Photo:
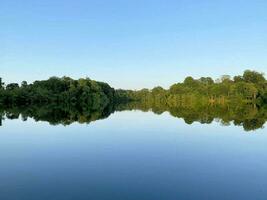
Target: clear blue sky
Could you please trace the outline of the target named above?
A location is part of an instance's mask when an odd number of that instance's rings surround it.
[[[1,75],[6,82],[27,80],[30,82],[36,79],[45,79],[52,75],[61,76],[66,75],[75,78],[88,76],[93,79],[104,81],[116,88],[128,88],[135,89],[160,85],[167,87],[175,82],[182,81],[188,74],[195,77],[206,76],[211,76],[215,78],[223,74],[240,74],[246,69],[252,69],[262,72],[267,72],[267,0],[260,0],[123,0],[33,0],[0,0],[0,65]]]

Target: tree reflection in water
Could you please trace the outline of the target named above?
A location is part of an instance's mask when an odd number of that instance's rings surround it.
[[[263,128],[267,118],[267,107],[261,107],[251,104],[219,104],[213,105],[209,104],[193,103],[182,104],[171,107],[166,104],[150,102],[144,102],[130,102],[122,104],[112,105],[108,105],[101,109],[96,110],[85,107],[72,107],[68,106],[51,104],[47,105],[39,105],[23,107],[11,107],[0,110],[0,125],[2,125],[2,120],[9,119],[17,119],[20,117],[25,122],[28,118],[32,118],[36,121],[44,121],[48,122],[52,125],[59,125],[57,124],[68,125],[77,122],[82,124],[84,123],[88,124],[94,121],[107,118],[112,113],[116,111],[139,110],[146,112],[151,111],[156,114],[161,114],[166,111],[170,113],[171,116],[183,119],[185,123],[190,124],[197,122],[204,124],[210,124],[215,120],[226,126],[231,124],[231,121],[234,125],[243,126],[244,130],[249,131]]]

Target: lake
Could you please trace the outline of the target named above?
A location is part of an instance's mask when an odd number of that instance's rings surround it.
[[[125,111],[113,111],[107,118],[93,121],[89,124],[74,122],[66,126],[59,124],[53,125],[45,121],[36,121],[29,117],[26,121],[20,118],[3,120],[0,130],[0,199],[7,200],[86,200],[90,199],[99,200],[136,200],[146,199],[150,200],[203,199],[230,200],[245,199],[265,200],[267,196],[267,128],[259,128],[248,132],[241,126],[235,126],[232,121],[226,126],[216,119],[209,123],[200,123],[196,121],[186,124],[183,118],[174,117],[167,112],[156,114],[152,111],[144,112],[139,110]]]

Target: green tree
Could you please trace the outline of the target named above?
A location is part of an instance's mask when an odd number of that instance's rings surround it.
[[[14,90],[19,88],[19,85],[16,83],[11,83],[6,86],[6,90]]]
[[[265,83],[265,79],[263,74],[255,71],[246,70],[243,75],[243,77],[244,81],[249,82],[256,84],[258,84]]]

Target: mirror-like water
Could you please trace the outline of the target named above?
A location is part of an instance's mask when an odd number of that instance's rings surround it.
[[[167,112],[157,115],[152,112],[132,111],[110,112],[106,115],[91,114],[91,124],[81,124],[77,122],[78,117],[74,115],[69,126],[64,126],[58,120],[53,127],[50,120],[36,121],[31,118],[24,122],[26,116],[32,116],[28,113],[19,115],[14,111],[5,113],[0,132],[0,198],[6,200],[39,200],[48,199],[63,200],[74,199],[78,200],[89,199],[114,200],[158,199],[163,200],[184,199],[188,200],[195,199],[226,199],[250,199],[265,200],[267,195],[267,130],[262,128],[265,121],[255,131],[246,132],[243,126],[235,126],[233,119],[225,126],[215,118],[207,123],[202,124],[193,119],[193,123],[185,123],[185,118],[178,118]],[[40,111],[39,116],[47,116]],[[54,118],[59,119],[63,117],[61,112],[60,117]],[[254,117],[249,118],[254,122]]]

